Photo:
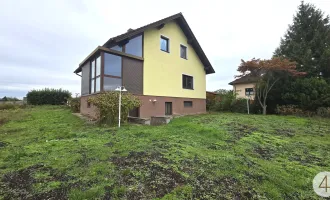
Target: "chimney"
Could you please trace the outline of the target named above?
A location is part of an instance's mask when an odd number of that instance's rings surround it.
[[[130,28],[126,31],[129,32],[134,31],[134,29]]]

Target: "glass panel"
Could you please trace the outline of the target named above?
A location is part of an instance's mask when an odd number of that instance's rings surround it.
[[[82,83],[81,89],[81,93],[82,95],[89,94],[90,90],[90,62],[87,62],[82,68],[82,72],[81,85]]]
[[[122,47],[121,47],[117,45],[115,46],[110,48],[110,49],[120,51],[122,51]]]
[[[254,93],[253,88],[245,88],[245,92],[247,96],[249,95],[253,95]]]
[[[91,78],[94,78],[95,76],[95,61],[92,61],[91,68]]]
[[[96,76],[99,76],[101,72],[101,57],[99,56],[96,60]]]
[[[117,87],[122,85],[122,81],[121,83],[122,80],[118,78],[104,77],[104,90],[107,91],[114,91]]]
[[[193,89],[193,77],[185,75],[183,75],[183,88],[188,89]]]
[[[193,87],[193,82],[192,77],[187,77],[187,88],[192,89]]]
[[[168,39],[161,37],[160,43],[161,49],[161,50],[169,52],[168,51]]]
[[[104,53],[104,74],[115,76],[117,76],[121,77],[122,57],[106,53]]]
[[[96,92],[94,90],[94,80],[95,79],[91,80],[91,93],[92,93]]]
[[[181,49],[180,53],[181,57],[181,58],[185,58],[186,59],[187,58],[186,53],[186,47],[182,45],[181,46],[180,50]]]
[[[99,77],[97,78],[96,79],[96,91],[94,92],[99,92],[100,90],[100,77]]]
[[[129,41],[126,45],[125,48],[125,53],[131,54],[137,56],[142,57],[142,35],[137,37],[136,37],[130,40]]]
[[[192,107],[192,101],[184,101],[184,107]]]

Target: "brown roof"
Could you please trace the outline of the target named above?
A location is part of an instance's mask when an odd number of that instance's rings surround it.
[[[203,63],[206,74],[216,73],[215,72],[212,66],[201,47],[189,26],[182,13],[178,13],[178,14],[173,15],[155,22],[146,25],[136,29],[129,29],[129,31],[115,37],[110,38],[103,46],[103,47],[107,47],[112,46],[124,41],[144,32],[146,30],[152,28],[161,27],[165,25],[167,23],[174,20],[176,21],[186,36],[187,38],[187,42],[193,47],[195,51],[202,63]],[[79,71],[80,65],[79,68],[74,72],[81,72],[81,68]]]
[[[245,75],[247,76],[244,76],[233,81],[228,84],[231,85],[240,84],[247,83],[253,83],[257,82],[257,80],[258,78],[254,76],[249,75]]]
[[[213,94],[213,95],[217,95],[219,93],[214,92],[206,91],[206,93]]]

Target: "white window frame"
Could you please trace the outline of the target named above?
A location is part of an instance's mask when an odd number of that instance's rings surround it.
[[[184,44],[180,43],[179,48],[179,54],[180,58],[187,60],[188,60],[188,46]],[[185,47],[186,47],[186,58],[182,58],[181,55],[181,45]]]

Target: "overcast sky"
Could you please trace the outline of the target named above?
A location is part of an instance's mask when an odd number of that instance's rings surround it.
[[[45,1],[23,0],[0,0],[0,97],[9,96],[23,97],[31,89],[38,89],[47,87],[67,89],[73,93],[80,93],[80,77],[72,73],[83,59],[99,45],[101,45],[110,38],[124,32],[129,28],[136,28],[177,13],[182,12],[195,35],[217,73],[207,76],[207,90],[212,91],[222,88],[227,89],[231,88],[227,83],[233,80],[240,59],[263,58],[270,58],[292,20],[300,1],[296,0],[219,0],[209,1],[205,0],[192,1],[173,0],[159,1],[154,0],[142,1],[106,0],[102,1],[64,0]],[[311,2],[326,13],[330,15],[330,0],[310,0],[304,2]]]

